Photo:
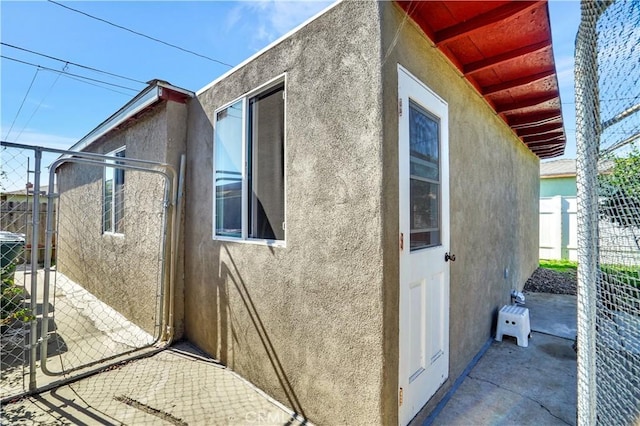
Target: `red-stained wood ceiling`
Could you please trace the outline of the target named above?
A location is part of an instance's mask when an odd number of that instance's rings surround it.
[[[513,130],[520,139],[540,158],[552,158],[563,154],[566,143],[555,64],[553,56],[548,6],[546,1],[397,1],[402,8],[485,99],[494,110]]]

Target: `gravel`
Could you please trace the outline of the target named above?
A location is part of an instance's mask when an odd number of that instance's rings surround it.
[[[537,268],[525,284],[524,289],[525,292],[535,292],[544,293],[563,294],[576,295],[576,289],[577,285],[576,280],[576,274],[571,272],[563,273],[557,272],[550,269],[542,268]]]

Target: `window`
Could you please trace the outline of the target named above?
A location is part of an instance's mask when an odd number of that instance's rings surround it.
[[[409,107],[410,165],[410,222],[411,226],[410,245],[410,251],[440,245],[440,185],[440,124],[437,119],[415,103],[411,101]]]
[[[103,233],[113,233],[124,234],[124,190],[125,174],[124,169],[109,167],[105,167],[103,186]],[[107,154],[111,156],[125,158],[125,147]],[[107,164],[123,164],[116,160],[107,160]]]
[[[215,191],[214,222],[214,236],[219,237],[266,240],[285,240],[284,193],[284,84],[281,82],[254,95],[248,96],[216,112],[215,117],[214,144],[214,181]]]

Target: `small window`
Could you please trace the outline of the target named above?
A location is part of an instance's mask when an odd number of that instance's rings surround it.
[[[225,237],[274,241],[285,240],[284,188],[284,84],[280,83],[252,96],[248,96],[216,112],[215,117],[214,148],[214,182],[215,186],[214,233],[215,237]]]
[[[441,194],[440,165],[440,125],[439,120],[411,100],[409,107],[410,167],[410,222],[411,226],[410,245],[410,251],[436,246],[441,245],[441,221],[440,216]]]
[[[103,233],[111,233],[124,234],[124,193],[125,173],[124,169],[112,167],[106,167],[104,172],[103,191]],[[108,155],[121,158],[125,158],[125,149],[121,148],[108,154]],[[107,164],[123,164],[116,160],[107,160]]]

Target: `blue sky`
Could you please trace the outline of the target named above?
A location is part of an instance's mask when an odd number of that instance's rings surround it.
[[[195,92],[226,71],[229,67],[169,47],[97,21],[46,1],[20,2],[2,1],[0,5],[0,38],[2,42],[142,81],[158,78]],[[141,1],[135,2],[62,2],[70,7],[232,65],[237,64],[326,7],[331,2],[309,1],[288,2],[266,0],[260,1],[225,2],[220,1],[174,2]],[[69,147],[123,105],[146,85],[108,76],[68,65],[66,71],[126,87],[116,87],[94,82],[98,87],[46,70],[14,62],[3,58],[0,63],[1,81],[0,140],[60,148]],[[568,142],[565,157],[575,157],[575,130],[573,84],[573,49],[579,18],[579,1],[551,1],[549,5],[551,17],[555,53]],[[4,46],[0,47],[1,55],[62,71],[66,64]]]

